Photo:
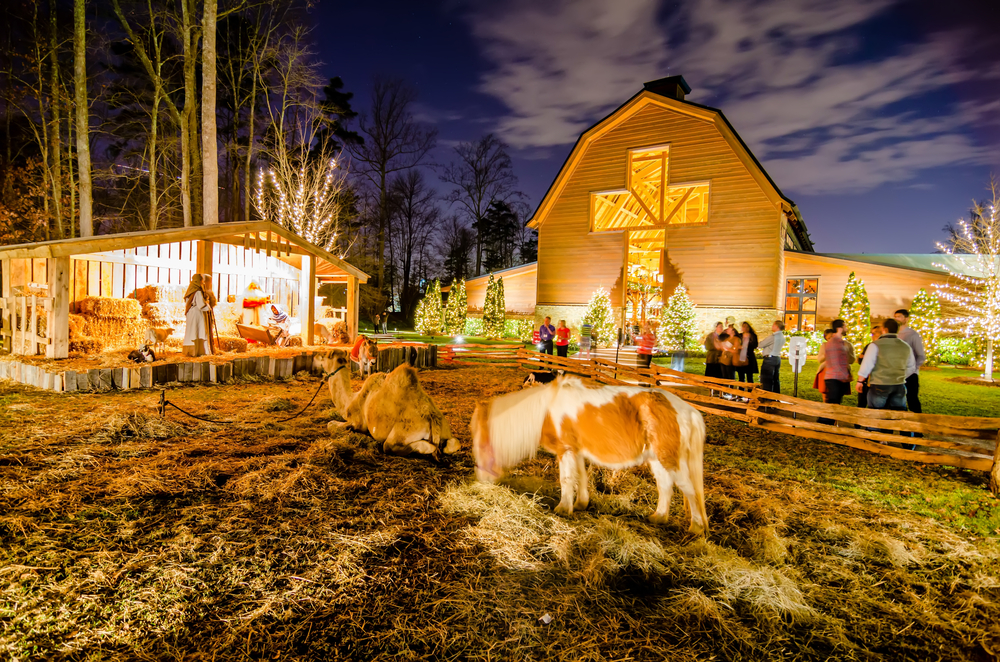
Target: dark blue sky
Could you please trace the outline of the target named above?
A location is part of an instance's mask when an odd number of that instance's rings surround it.
[[[688,99],[722,109],[784,192],[797,202],[819,252],[932,252],[945,224],[967,214],[972,198],[983,198],[992,171],[1000,175],[1000,24],[996,0],[894,2],[890,0],[793,0],[652,2],[644,0],[371,1],[350,3],[321,0],[311,14],[326,73],[341,76],[363,110],[373,74],[404,77],[420,90],[419,116],[438,127],[440,144],[434,160],[447,163],[451,145],[493,131],[509,142],[521,188],[534,208],[550,184],[579,133],[640,89],[645,80],[682,73],[693,89]]]

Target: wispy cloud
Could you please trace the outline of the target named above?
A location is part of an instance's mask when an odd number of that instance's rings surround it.
[[[571,143],[588,126],[639,90],[643,81],[682,72],[695,89],[690,99],[721,108],[782,187],[814,194],[867,189],[889,182],[906,182],[928,168],[989,161],[988,147],[974,140],[974,128],[994,119],[996,100],[926,103],[932,96],[975,79],[997,85],[997,71],[972,71],[958,59],[964,34],[941,33],[876,56],[864,57],[859,35],[867,23],[892,7],[891,0],[764,0],[746,3],[729,0],[688,0],[667,5],[640,0],[563,0],[541,3],[531,0],[466,5],[468,20],[493,68],[482,77],[480,90],[501,100],[510,111],[499,119],[498,131],[516,148],[535,149]]]

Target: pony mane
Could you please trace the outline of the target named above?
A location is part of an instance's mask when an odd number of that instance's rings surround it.
[[[495,398],[490,407],[488,423],[489,429],[489,438],[498,467],[502,469],[512,466],[529,457],[534,457],[540,444],[542,427],[550,405],[555,394],[556,384],[554,382],[546,385],[518,391]]]

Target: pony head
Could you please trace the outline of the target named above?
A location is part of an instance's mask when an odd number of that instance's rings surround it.
[[[498,397],[487,403],[478,405],[473,416],[470,427],[473,434],[473,451],[476,461],[477,479],[492,483],[502,476],[503,469],[513,466],[526,458],[534,456],[541,442],[541,431],[551,403],[557,392],[561,380],[566,378],[560,378],[542,386],[512,392]]]

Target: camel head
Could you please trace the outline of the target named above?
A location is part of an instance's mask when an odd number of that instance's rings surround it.
[[[335,407],[340,413],[344,412],[353,395],[350,380],[350,371],[348,353],[343,350],[338,349],[327,353],[314,355],[313,370],[324,374],[328,380],[332,400]]]

